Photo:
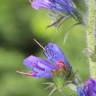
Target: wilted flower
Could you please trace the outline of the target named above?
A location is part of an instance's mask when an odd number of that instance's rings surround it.
[[[52,43],[48,43],[48,45],[43,48],[44,52],[48,59],[49,60],[45,59],[42,59],[38,57],[32,55],[24,59],[24,64],[33,71],[31,72],[26,73],[18,71],[19,73],[24,74],[28,76],[29,76],[40,78],[44,78],[42,77],[47,78],[53,78],[57,76],[61,76],[63,80],[64,79],[65,80],[66,78],[66,80],[70,79],[70,81],[71,81],[73,74],[71,65],[69,63],[66,58],[64,54],[61,50],[56,44]]]
[[[96,80],[90,79],[87,81],[86,80],[85,86],[84,84],[83,88],[80,88],[80,86],[77,90],[78,96],[96,96]]]

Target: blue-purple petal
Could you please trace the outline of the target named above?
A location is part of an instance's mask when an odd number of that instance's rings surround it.
[[[86,96],[96,96],[96,80],[90,79],[87,81],[86,82],[84,88],[84,90],[86,94]]]
[[[45,54],[49,60],[56,64],[58,61],[63,61],[65,65],[66,64],[69,64],[67,59],[64,54],[61,50],[56,44],[52,43],[48,43],[47,47],[46,45],[45,47],[45,51],[46,49]]]
[[[86,96],[83,89],[81,87],[77,87],[77,92],[78,96]]]
[[[82,88],[80,87],[77,88],[77,90],[78,96],[96,96],[96,80],[90,79],[89,80],[88,79]]]
[[[49,71],[56,69],[54,68],[56,67],[52,65],[49,61],[36,57],[31,55],[32,56],[30,56],[23,60],[25,61],[23,62],[25,66],[26,65],[29,69],[30,68],[33,70],[39,70],[37,71],[41,70],[46,72]]]
[[[48,8],[50,3],[49,0],[33,0],[31,3],[32,7],[35,9],[44,8]]]
[[[72,13],[74,8],[73,5],[73,0],[34,0],[30,2],[32,3],[31,4],[33,8],[37,9],[42,8],[46,8],[50,10],[59,11],[60,11],[70,14]]]

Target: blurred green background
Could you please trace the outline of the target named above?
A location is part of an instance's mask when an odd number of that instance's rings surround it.
[[[53,27],[48,29],[45,27],[47,26],[51,23],[51,19],[48,16],[46,11],[44,10],[36,10],[32,9],[28,1],[29,0],[0,0],[0,96],[43,96],[48,95],[48,90],[45,90],[45,86],[42,83],[46,82],[46,79],[37,79],[24,76],[21,75],[15,72],[18,70],[27,71],[26,67],[22,63],[24,58],[31,54],[38,56],[44,57],[42,51],[42,50],[33,40],[33,38],[36,38],[42,45],[46,45],[49,42],[53,42],[57,44],[61,47],[69,61],[72,65],[75,72],[76,71],[81,76],[84,81],[88,78],[89,74],[87,60],[83,53],[83,51],[86,46],[86,40],[83,26],[79,25],[74,27],[70,30],[68,30],[75,21],[71,18],[70,19],[65,21],[65,22],[61,27],[57,29]],[[69,32],[67,31],[71,31],[65,43],[64,42],[64,36]],[[53,95],[56,96],[61,95],[57,92]]]

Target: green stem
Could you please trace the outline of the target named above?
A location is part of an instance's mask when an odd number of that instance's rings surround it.
[[[89,48],[94,51],[92,52],[95,52],[95,41],[94,37],[95,25],[95,0],[88,0],[89,2],[89,6],[88,6],[89,8],[88,21],[87,25],[88,23],[87,28],[87,44],[88,48]],[[90,56],[88,57],[89,61],[89,66],[91,78],[96,79],[96,62],[94,62]]]

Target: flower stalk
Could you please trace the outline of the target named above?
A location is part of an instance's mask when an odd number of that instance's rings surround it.
[[[95,0],[87,0],[89,1],[88,6],[89,10],[87,11],[89,11],[88,16],[87,28],[86,32],[87,30],[87,43],[88,49],[91,49],[95,54],[95,40],[94,36],[95,28],[95,14],[96,16],[95,11]],[[92,59],[92,56],[88,56],[89,64],[89,66],[91,78],[96,79],[96,61],[95,63]]]

